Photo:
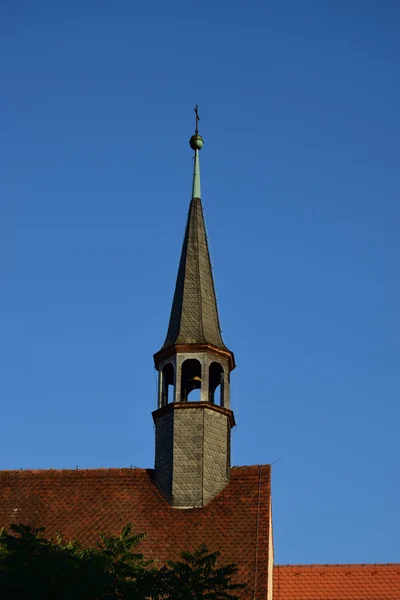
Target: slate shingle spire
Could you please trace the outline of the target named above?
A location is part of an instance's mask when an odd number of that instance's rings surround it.
[[[169,325],[163,349],[175,344],[210,344],[222,350],[227,350],[221,335],[217,304],[202,206],[200,186],[200,168],[199,151],[205,143],[197,131],[190,141],[190,146],[195,151],[192,195],[178,272]]]

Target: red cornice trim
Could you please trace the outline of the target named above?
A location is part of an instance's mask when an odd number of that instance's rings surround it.
[[[229,409],[222,407],[218,405],[206,402],[192,402],[188,401],[184,402],[171,403],[152,412],[153,419],[155,423],[157,418],[162,416],[174,410],[189,410],[195,408],[207,409],[226,415],[229,419],[230,424],[232,429],[235,425],[235,421],[233,412]]]
[[[173,355],[179,353],[194,353],[207,352],[226,359],[228,360],[229,370],[232,371],[235,367],[234,354],[227,350],[223,350],[209,344],[174,344],[154,354],[154,359],[155,367],[157,368],[160,361]]]

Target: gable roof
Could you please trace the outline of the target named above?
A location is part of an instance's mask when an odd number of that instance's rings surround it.
[[[87,545],[97,542],[99,532],[119,534],[126,523],[131,522],[135,532],[145,532],[147,536],[140,547],[145,556],[158,559],[160,564],[179,558],[181,550],[195,550],[203,542],[207,544],[210,551],[220,550],[223,563],[235,562],[239,569],[238,579],[249,585],[241,597],[249,600],[267,598],[270,495],[270,465],[231,468],[231,483],[205,507],[181,510],[170,507],[153,483],[153,471],[140,469],[53,470],[35,471],[0,471],[0,527],[7,527],[13,522],[45,527],[45,534],[52,538],[59,531],[66,541],[75,538]]]
[[[274,566],[274,587],[273,600],[400,600],[400,564],[348,564],[346,565],[294,565]]]
[[[167,335],[162,349],[177,344],[210,344],[222,350],[227,350],[221,336],[220,326],[212,270],[205,227],[201,199],[196,197],[191,200],[179,266]]]

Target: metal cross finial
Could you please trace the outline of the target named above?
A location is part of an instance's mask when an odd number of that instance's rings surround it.
[[[198,112],[198,105],[196,105],[196,107],[194,109],[196,117],[196,126],[195,133],[198,134],[198,123],[200,119]]]

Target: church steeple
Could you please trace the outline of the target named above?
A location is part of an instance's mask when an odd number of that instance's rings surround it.
[[[153,414],[156,430],[156,448],[155,465],[156,483],[172,506],[182,508],[203,506],[228,484],[230,473],[230,431],[235,422],[230,406],[230,373],[235,366],[233,353],[225,346],[221,335],[217,305],[201,200],[199,152],[203,146],[204,142],[198,131],[198,107],[196,106],[196,132],[190,139],[190,145],[195,154],[192,193],[167,335],[161,350],[154,355],[155,365],[159,373],[158,408]],[[195,390],[200,390],[200,401],[191,401],[190,394]]]

